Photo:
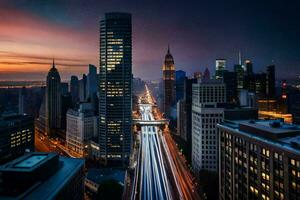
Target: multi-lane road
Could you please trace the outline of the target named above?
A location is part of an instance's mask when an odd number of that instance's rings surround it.
[[[172,199],[169,180],[167,177],[167,174],[163,157],[158,134],[158,127],[152,126],[143,126],[141,132],[141,159],[140,178],[141,176],[140,185],[140,199],[150,200],[153,199]],[[140,109],[142,120],[153,121],[154,119],[152,112],[152,106],[149,104],[141,104]]]
[[[186,165],[183,158],[180,156],[177,148],[167,129],[163,131],[157,126],[150,124],[152,123],[147,124],[146,121],[153,122],[163,119],[155,119],[154,116],[161,116],[161,113],[157,113],[157,109],[153,109],[154,105],[154,100],[149,90],[146,85],[146,94],[140,98],[139,110],[141,115],[141,119],[143,122],[141,126],[140,137],[141,142],[139,151],[137,171],[135,179],[134,194],[132,199],[154,200],[183,199],[200,199],[199,195],[195,192],[193,178]]]

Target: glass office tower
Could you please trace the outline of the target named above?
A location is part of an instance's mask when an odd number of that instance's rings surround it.
[[[132,105],[132,50],[132,35],[131,14],[125,13],[106,13],[104,18],[100,22],[100,59],[99,92],[99,136],[100,158],[106,165],[111,164],[120,164],[124,166],[128,163],[131,146],[131,129],[132,119],[131,115]]]

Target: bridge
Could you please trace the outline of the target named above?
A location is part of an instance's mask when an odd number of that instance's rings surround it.
[[[169,120],[166,119],[156,120],[151,121],[147,120],[137,119],[133,119],[133,124],[144,126],[157,126],[169,124]]]

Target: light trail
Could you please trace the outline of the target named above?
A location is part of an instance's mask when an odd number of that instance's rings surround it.
[[[140,199],[150,200],[163,199],[173,199],[171,194],[170,185],[167,175],[164,161],[162,155],[162,151],[161,146],[158,135],[158,128],[154,126],[143,126],[141,132],[141,171],[140,175],[141,179],[140,192]],[[151,105],[140,105],[140,111],[142,115],[143,120],[153,121],[152,109]]]
[[[190,200],[194,199],[196,200],[200,199],[198,194],[194,191],[193,178],[183,160],[179,157],[176,145],[168,132],[161,134],[162,132],[157,124],[153,125],[150,123],[141,124],[140,141],[141,141],[139,150],[138,163],[135,173],[133,193],[134,194],[131,199],[150,200],[173,200],[177,199]],[[154,122],[163,120],[161,114],[157,108],[154,109],[155,101],[146,85],[146,91],[144,96],[139,98],[139,109],[141,116],[141,120],[147,122]],[[160,119],[155,119],[154,115],[158,118]]]

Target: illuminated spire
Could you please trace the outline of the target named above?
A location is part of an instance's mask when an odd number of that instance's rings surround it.
[[[241,55],[241,51],[239,49],[238,60],[238,64],[241,65],[242,65]]]

